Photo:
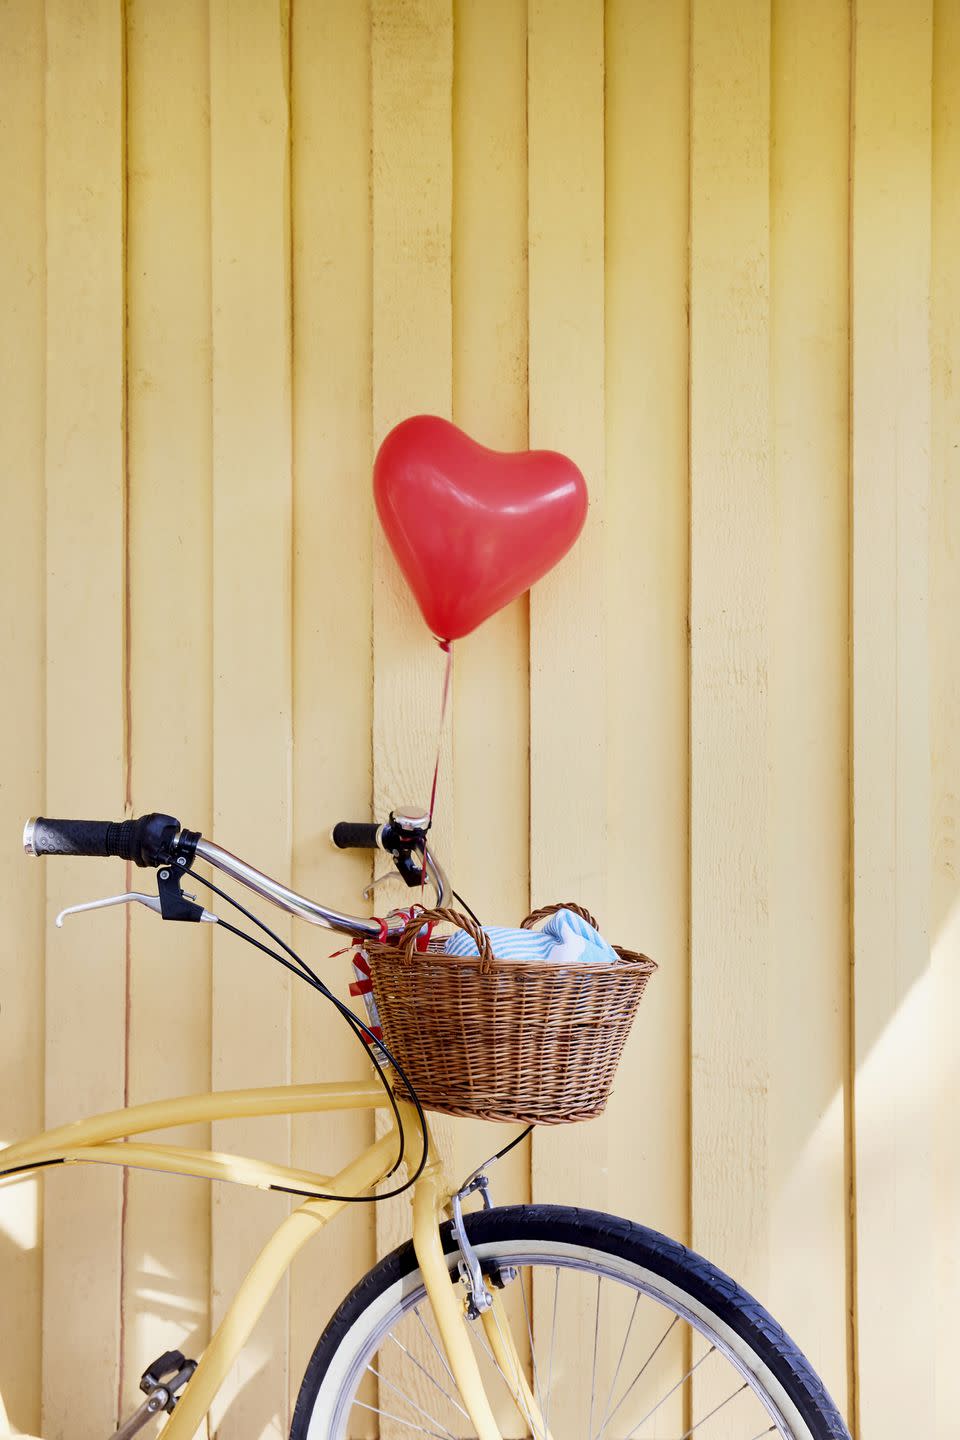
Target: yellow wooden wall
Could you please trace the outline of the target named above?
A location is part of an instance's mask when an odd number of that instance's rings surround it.
[[[491,446],[567,449],[589,477],[592,516],[577,551],[533,593],[459,645],[437,843],[475,907],[508,920],[535,903],[573,895],[661,962],[604,1121],[540,1135],[506,1167],[500,1196],[581,1200],[683,1236],[748,1283],[795,1335],[864,1440],[955,1434],[960,1334],[960,906],[957,895],[960,816],[960,391],[960,6],[953,0],[312,0],[0,0],[0,403],[3,703],[0,707],[0,1143],[92,1110],[190,1089],[330,1076],[357,1063],[334,1019],[248,950],[116,910],[52,930],[59,906],[124,886],[115,862],[27,863],[18,836],[30,812],[101,816],[165,808],[312,894],[357,907],[368,864],[330,851],[329,824],[427,795],[438,714],[440,663],[373,523],[369,475],[376,444],[399,418],[422,409],[448,416]],[[170,1344],[199,1347],[283,1202],[156,1177],[77,1171],[0,1192],[0,1352],[12,1425],[58,1437],[107,1434],[147,1360]],[[223,1435],[281,1435],[307,1354],[336,1299],[406,1221],[399,1202],[381,1214],[353,1213],[297,1265],[231,1381]],[[367,1123],[315,1118],[216,1126],[213,1141],[327,1169],[365,1135]],[[464,1166],[491,1147],[486,1127],[442,1123],[440,1135]],[[346,974],[315,933],[298,937],[342,986]]]

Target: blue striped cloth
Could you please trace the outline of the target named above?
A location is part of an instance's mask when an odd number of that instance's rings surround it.
[[[502,927],[484,927],[496,959],[530,962],[547,961],[554,963],[615,963],[618,958],[612,948],[591,925],[573,912],[564,908],[551,916],[540,930],[513,929]],[[475,956],[479,953],[475,941],[462,930],[456,930],[446,941],[445,953],[457,956]]]

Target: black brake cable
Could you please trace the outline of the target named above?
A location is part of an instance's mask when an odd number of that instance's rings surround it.
[[[536,1126],[532,1123],[522,1130],[506,1145],[487,1160],[484,1165],[489,1165],[503,1158],[526,1138],[531,1134]]]
[[[295,964],[237,927],[222,919],[218,919],[218,924],[264,953],[323,995],[343,1017],[371,1060],[391,1105],[397,1125],[400,1144],[398,1157],[388,1174],[393,1174],[402,1162],[405,1152],[406,1139],[397,1100],[384,1069],[370,1056],[367,1041],[378,1047],[401,1079],[417,1113],[422,1142],[420,1159],[416,1169],[401,1186],[382,1194],[347,1196],[310,1191],[298,1191],[278,1186],[272,1188],[316,1199],[334,1200],[344,1203],[377,1203],[399,1196],[411,1188],[423,1172],[428,1158],[428,1130],[422,1103],[404,1069],[383,1041],[330,990],[300,955],[296,952],[259,917],[228,893],[194,870],[189,870],[190,875],[242,914],[292,957]]]
[[[481,923],[474,911],[466,901],[456,890],[452,890],[451,893],[454,899],[458,902],[461,907],[473,920],[479,926]]]
[[[503,1158],[531,1134],[536,1125],[529,1124],[504,1146],[473,1169],[469,1175],[460,1187],[459,1194],[463,1195],[477,1178],[481,1176],[490,1166]]]

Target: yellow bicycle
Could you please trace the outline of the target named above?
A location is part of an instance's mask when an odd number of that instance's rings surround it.
[[[361,941],[381,934],[381,922],[334,911],[294,891],[164,814],[119,823],[40,819],[28,822],[23,839],[28,855],[110,855],[157,872],[157,895],[128,892],[74,907],[60,915],[116,904],[143,904],[167,921],[220,924],[285,966],[333,1005],[372,1055],[369,1080],[219,1092],[145,1104],[67,1125],[0,1151],[0,1181],[11,1182],[42,1167],[94,1162],[135,1167],[282,1191],[302,1200],[265,1245],[203,1354],[196,1362],[173,1350],[158,1358],[142,1377],[143,1402],[115,1434],[122,1440],[163,1414],[162,1440],[191,1440],[281,1277],[302,1247],[346,1206],[412,1191],[413,1238],[378,1263],[343,1300],[313,1351],[293,1416],[292,1440],[344,1440],[355,1435],[420,1433],[441,1440],[530,1436],[535,1440],[625,1440],[779,1436],[786,1440],[850,1440],[841,1416],[807,1361],[764,1309],[727,1276],[682,1245],[627,1219],[556,1205],[492,1206],[488,1172],[505,1149],[459,1185],[444,1177],[423,1108],[396,1058],[263,921],[194,867],[202,863],[293,915]],[[385,1133],[333,1177],[236,1156],[135,1140],[142,1134],[201,1120],[383,1108],[393,1119]],[[426,843],[428,817],[395,813],[382,825],[340,823],[333,832],[337,845],[383,848],[411,885],[429,877],[442,907],[449,882]],[[210,910],[182,888],[188,875],[260,930],[255,936]],[[478,1195],[483,1208],[464,1214],[464,1201]]]

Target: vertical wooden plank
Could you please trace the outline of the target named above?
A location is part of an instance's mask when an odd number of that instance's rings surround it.
[[[371,856],[334,851],[328,833],[337,819],[370,819],[372,779],[372,532],[371,463],[370,17],[368,4],[335,5],[303,0],[292,10],[292,156],[294,336],[294,883],[298,889],[359,913],[367,907],[360,894],[371,875]],[[306,1363],[332,1309],[374,1259],[375,1219],[370,1207],[353,1206],[299,1258],[291,1276],[291,1385],[294,1398]],[[294,1083],[370,1073],[361,1048],[328,1005],[297,986],[292,1019],[292,1068]],[[293,1123],[293,1164],[331,1173],[373,1138],[370,1115],[297,1117]],[[300,926],[296,937],[343,999],[350,976],[347,956],[323,960],[342,943]]]
[[[454,421],[482,443],[503,450],[523,450],[527,444],[527,291],[526,0],[496,0],[484,7],[458,0],[454,5],[452,291]],[[456,645],[457,679],[453,723],[455,846],[450,858],[454,883],[485,923],[517,924],[529,910],[529,607],[524,597]],[[519,1127],[461,1119],[455,1133],[457,1173],[463,1175],[515,1136]],[[530,1143],[525,1141],[496,1166],[491,1180],[496,1203],[520,1203],[529,1199]],[[515,1408],[499,1388],[491,1394],[503,1436],[526,1433]],[[526,1329],[517,1294],[509,1297],[514,1333],[524,1350]],[[489,816],[495,816],[496,839],[491,845]]]
[[[376,445],[403,418],[423,411],[449,417],[451,405],[451,282],[450,278],[452,15],[448,0],[375,0],[372,9],[373,283],[373,426]],[[374,545],[374,803],[378,818],[400,803],[427,803],[436,749],[444,661],[415,607],[378,527]],[[453,784],[447,724],[433,843],[442,858],[451,854],[453,829]],[[409,1206],[402,1201],[377,1210],[379,1244],[393,1243],[409,1231]],[[447,1144],[452,1126],[444,1121],[437,1126],[438,1143]]]
[[[482,8],[459,0],[454,7],[453,172],[453,420],[482,443],[502,450],[523,450],[527,443],[527,325],[526,0],[501,0]],[[450,868],[458,888],[486,923],[517,924],[529,910],[529,690],[528,603],[524,597],[458,644],[453,743],[456,837]],[[467,1121],[458,1126],[458,1144],[466,1159],[481,1160],[509,1141],[517,1129]],[[529,1195],[529,1146],[526,1142],[496,1167],[497,1200],[519,1202]],[[496,815],[496,843],[491,845],[486,816]]]
[[[608,893],[605,924],[610,937],[653,955],[662,967],[643,1002],[609,1110],[608,1125],[633,1142],[610,1147],[610,1207],[684,1239],[688,1228],[688,1163],[684,1141],[688,1120],[688,672],[687,295],[689,20],[686,9],[665,0],[612,0],[606,16],[606,380],[607,743]],[[637,1124],[637,1096],[656,1097]]]
[[[530,1],[528,25],[529,422],[531,445],[567,452],[583,471],[591,497],[586,528],[572,554],[530,593],[530,885],[534,906],[570,898],[586,905],[607,924],[606,596],[604,589],[605,458],[604,409],[604,7],[601,0]],[[533,1132],[531,1184],[533,1198],[610,1207],[606,1118],[583,1127]],[[565,1343],[568,1367],[557,1381],[556,1412],[588,1414],[588,1368],[571,1362],[591,1351],[595,1317],[585,1304],[572,1308]],[[550,1332],[547,1282],[534,1287],[534,1330],[538,1335]]]
[[[690,526],[691,604],[691,1056],[692,1232],[693,1244],[749,1286],[763,1289],[766,1282],[769,1227],[769,1119],[770,1047],[768,1016],[770,950],[769,753],[770,590],[773,538],[773,507],[769,447],[769,10],[764,0],[695,0],[692,12]]]
[[[372,0],[373,303],[373,425],[375,445],[403,418],[423,411],[449,417],[451,406],[451,106],[453,51],[451,0]],[[427,631],[377,526],[373,548],[374,808],[379,818],[397,804],[427,803],[437,744],[443,658]],[[454,789],[448,719],[443,739],[442,774],[432,838],[442,860],[452,852]],[[410,1209],[406,1196],[377,1207],[377,1242],[381,1253],[410,1234]],[[432,1132],[444,1156],[453,1155],[453,1123],[441,1119]],[[394,900],[381,893],[378,909],[410,898],[394,889]],[[381,1434],[403,1434],[402,1428],[382,1420]]]
[[[127,0],[128,223],[128,465],[130,492],[130,556],[131,792],[135,814],[157,809],[175,814],[187,828],[209,831],[211,755],[211,490],[209,66],[206,6],[195,0],[179,0],[159,8],[145,0]],[[210,1187],[131,1170],[127,1178],[123,1279],[123,1409],[136,1408],[139,1376],[150,1361],[174,1345],[195,1356],[207,1338],[209,1293]],[[131,1104],[210,1088],[210,934],[207,926],[159,926],[154,916],[138,908],[131,913],[128,1100]],[[208,1125],[158,1135],[169,1144],[209,1145]],[[151,877],[134,872],[133,886],[151,888]]]
[[[534,905],[575,898],[603,919],[606,913],[606,696],[603,571],[604,477],[604,208],[603,177],[604,35],[602,0],[530,1],[528,45],[529,241],[529,416],[531,445],[567,452],[585,474],[592,501],[587,526],[573,553],[532,592],[530,600],[530,766],[531,894]],[[603,1208],[606,1200],[606,1121],[572,1133],[565,1130],[534,1135],[532,1181],[534,1198],[580,1199]]]
[[[210,11],[213,361],[213,617],[214,835],[273,875],[290,873],[291,625],[291,507],[288,38],[286,5],[212,0]],[[212,1073],[215,1087],[283,1083],[289,1076],[289,984],[284,972],[230,936],[217,936],[214,948]],[[288,1429],[288,1285],[284,1280],[229,1381],[212,1419],[225,1435],[280,1435]],[[221,1187],[214,1192],[212,1247],[213,1319],[214,1323],[285,1206],[282,1199]],[[214,1124],[214,1147],[288,1160],[289,1121],[272,1121]],[[269,922],[286,936],[290,925],[273,914]]]
[[[110,0],[49,0],[46,10],[47,420],[46,424],[47,576],[47,760],[45,813],[82,817],[119,816],[126,801],[127,754],[125,727],[124,592],[125,456],[124,452],[123,41],[121,8]],[[79,1412],[92,1431],[109,1431],[116,1421],[118,1398],[121,1176],[91,1171],[45,1187],[43,1430],[52,1437],[73,1431]],[[124,1102],[125,915],[108,911],[48,944],[46,974],[46,1123],[59,1124]],[[49,920],[66,903],[116,891],[124,876],[115,861],[45,861]]]
[[[770,1242],[769,1305],[808,1355],[842,1410],[847,1406],[847,1195],[845,1110],[848,1068],[849,830],[848,220],[850,21],[846,0],[777,0],[772,9],[771,288],[771,388],[774,500],[771,589],[770,760],[772,779],[770,847],[771,929],[769,1148]],[[731,1002],[739,1004],[748,977],[743,974]]]
[[[631,1140],[609,1146],[609,1208],[686,1239],[689,1221],[687,1134],[689,1045],[688,918],[688,492],[687,387],[688,371],[689,17],[686,8],[661,0],[612,0],[606,11],[605,231],[605,340],[606,476],[604,502],[607,615],[606,785],[608,898],[604,914],[608,936],[655,956],[662,967],[643,1002],[608,1111],[609,1133]],[[638,1355],[650,1354],[664,1334],[660,1316],[642,1307],[632,1328]],[[658,1413],[659,1434],[680,1435],[686,1428],[682,1389]],[[675,1333],[659,1359],[677,1378],[688,1366],[686,1337]],[[601,1328],[601,1374],[613,1375],[618,1359],[612,1313]],[[650,1399],[640,1385],[633,1414],[620,1413],[626,1431],[646,1410]]]
[[[929,1325],[934,1297],[929,939],[930,736],[928,691],[929,323],[931,161],[931,5],[903,7],[890,0],[864,0],[856,6],[852,280],[853,368],[853,816],[857,1306],[860,1428],[872,1440],[934,1430],[933,1357]]]
[[[942,1],[934,6],[932,273],[932,478],[930,548],[931,739],[932,759],[932,975],[936,1031],[933,1078],[935,1102],[937,1300],[934,1325],[936,1410],[933,1431],[938,1440],[949,1440],[960,1408],[960,1373],[954,1361],[959,1343],[956,1297],[960,1290],[960,1136],[956,1121],[956,1098],[960,1084],[960,1051],[955,1040],[960,1026],[960,664],[955,622],[960,609],[960,413],[960,387],[954,377],[960,373],[960,281],[956,261],[956,238],[960,230],[960,8]]]
[[[3,896],[0,1028],[0,1146],[43,1129],[44,945],[44,874],[41,866],[27,863],[18,839],[25,819],[41,806],[44,778],[44,305],[44,12],[31,0],[8,0],[0,6],[0,95],[0,186],[5,199],[0,215],[0,267],[5,278],[5,319],[0,331],[0,480],[6,513],[0,535],[0,641],[8,675],[17,677],[10,704],[0,707],[0,751],[8,760],[0,787],[0,892]],[[0,1351],[4,1355],[0,1430],[5,1406],[10,1425],[39,1433],[41,1370],[41,1181],[36,1177],[0,1190]]]

